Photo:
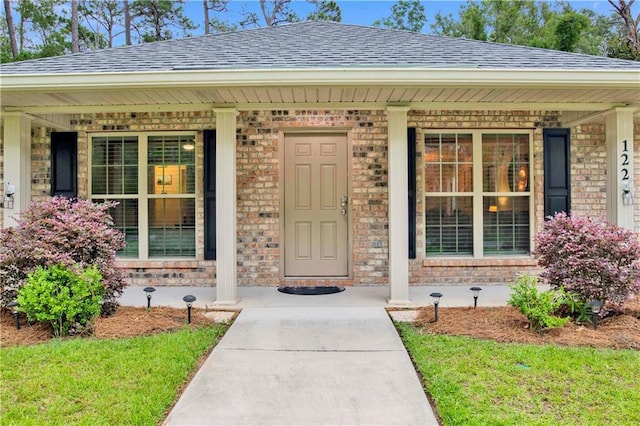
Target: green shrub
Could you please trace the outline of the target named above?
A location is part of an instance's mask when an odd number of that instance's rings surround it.
[[[100,313],[105,291],[102,281],[102,277],[97,268],[93,266],[77,272],[63,265],[53,265],[45,268],[39,267],[27,276],[27,283],[19,291],[17,299],[21,311],[25,312],[29,321],[34,321],[50,323],[56,336],[62,336],[72,334],[80,334],[90,327],[93,321]]]
[[[526,316],[534,330],[554,328],[563,326],[569,319],[552,315],[565,303],[566,295],[563,289],[539,292],[537,288],[537,276],[519,275],[516,279],[515,284],[510,285],[512,292],[508,301],[508,305],[518,308],[522,314]]]

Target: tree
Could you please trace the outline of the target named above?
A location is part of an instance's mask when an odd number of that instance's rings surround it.
[[[166,40],[174,38],[174,29],[181,31],[181,36],[190,36],[189,31],[196,28],[192,21],[184,14],[183,5],[183,1],[157,0],[135,0],[131,6],[133,26],[143,42]]]
[[[307,17],[307,20],[312,21],[328,21],[341,22],[342,20],[341,11],[337,3],[333,0],[307,0],[316,7]]]
[[[400,0],[391,7],[391,16],[386,17],[379,20],[374,21],[373,26],[388,28],[393,29],[420,32],[426,23],[426,18],[424,6],[417,0]]]
[[[503,43],[593,54],[604,54],[603,48],[607,33],[610,29],[610,24],[606,18],[589,10],[575,11],[569,3],[557,2],[553,3],[530,0],[520,0],[507,2],[499,0],[483,0],[479,3],[471,1],[461,7],[459,18],[455,19],[451,14],[445,16],[437,14],[431,29],[437,34]]]
[[[260,27],[263,21],[265,26],[276,26],[284,23],[301,21],[299,17],[290,7],[291,0],[260,0],[260,15],[255,12],[244,12],[244,17],[240,22],[241,27]]]
[[[115,37],[123,33],[124,30],[121,26],[118,32],[118,22],[122,21],[123,13],[123,5],[117,0],[82,0],[79,4],[79,13],[83,18],[89,32],[93,34],[93,39],[90,45],[94,49],[98,49],[106,47],[113,47]]]
[[[13,21],[13,19],[10,1],[8,0],[4,0],[4,5],[6,21],[8,34],[10,42],[11,49],[12,55],[13,60],[17,59],[19,53],[17,44],[15,28]]]
[[[228,0],[203,0],[204,24],[204,34],[208,34],[212,31],[217,32],[233,31],[238,27],[216,17],[210,18],[210,11],[221,13],[227,11]]]
[[[613,40],[609,47],[609,53],[614,53],[616,52],[626,59],[631,59],[640,60],[640,42],[639,37],[640,13],[634,18],[631,11],[632,6],[636,0],[629,0],[628,2],[624,0],[618,0],[617,3],[613,0],[608,0],[614,9],[620,20],[620,34],[617,38]]]

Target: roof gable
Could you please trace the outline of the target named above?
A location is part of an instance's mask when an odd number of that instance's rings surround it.
[[[389,68],[526,69],[536,70],[550,69],[600,70],[605,69],[640,70],[640,62],[631,61],[503,44],[330,22],[309,21],[280,26],[246,30],[144,44],[6,64],[0,68],[1,74],[38,74],[206,70],[234,70],[340,68]]]

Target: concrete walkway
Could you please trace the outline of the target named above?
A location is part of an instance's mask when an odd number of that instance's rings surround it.
[[[371,425],[438,425],[410,359],[383,307],[369,306],[345,307],[248,307],[244,309],[189,385],[165,421],[167,425],[320,425],[326,424]],[[313,299],[327,296],[306,296]],[[299,299],[305,296],[288,296]]]

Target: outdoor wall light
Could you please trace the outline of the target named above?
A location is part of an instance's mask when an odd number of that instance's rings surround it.
[[[438,320],[438,307],[440,299],[442,296],[442,294],[437,292],[434,292],[429,295],[433,298],[435,317],[435,322],[439,321]]]
[[[196,301],[196,297],[192,295],[185,295],[187,296],[183,297],[183,301],[186,302],[188,311],[188,322],[190,325],[191,319],[191,313],[192,303]]]
[[[598,318],[603,304],[601,301],[597,300],[591,300],[588,304],[591,310],[592,314],[594,330],[597,330],[598,322]]]
[[[14,318],[15,324],[17,330],[20,330],[19,315],[17,308],[20,305],[15,301],[13,301],[9,303],[8,302],[7,307],[12,308],[12,314]]]
[[[152,297],[152,293],[156,291],[157,290],[153,287],[146,287],[142,290],[146,293],[147,301],[147,310],[151,309],[150,308],[150,302]]]
[[[473,293],[474,303],[474,308],[477,308],[477,302],[479,295],[479,293],[482,289],[479,287],[475,286],[470,288],[470,289]]]

